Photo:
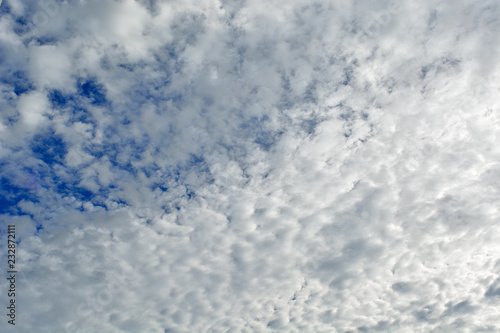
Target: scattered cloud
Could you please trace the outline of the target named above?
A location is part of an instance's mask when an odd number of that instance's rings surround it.
[[[499,5],[496,1],[284,1],[149,1],[42,0],[38,2],[0,0],[0,213],[5,224],[15,224],[18,232],[19,310],[15,330],[26,332],[397,332],[497,331],[499,294],[499,151],[498,49]],[[0,228],[0,243],[5,249],[6,229]],[[13,330],[4,319],[0,325],[5,332]],[[6,278],[0,284],[3,296],[8,287]]]

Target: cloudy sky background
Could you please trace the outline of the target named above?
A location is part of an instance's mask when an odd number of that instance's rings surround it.
[[[396,1],[184,0],[99,1],[95,0],[41,1],[4,0],[0,6],[0,178],[1,248],[6,249],[6,224],[16,224],[18,239],[18,319],[14,328],[3,317],[0,328],[4,332],[496,332],[500,331],[500,147],[499,82],[500,36],[500,3],[495,0]],[[0,280],[1,302],[6,306],[7,279]],[[1,261],[5,273],[7,258],[4,249]]]

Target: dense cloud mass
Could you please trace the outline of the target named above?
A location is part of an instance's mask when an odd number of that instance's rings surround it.
[[[500,2],[493,0],[393,0],[312,0],[108,0],[4,0],[0,5],[0,247],[7,249],[7,224],[17,225],[17,325],[10,325],[2,311],[1,332],[187,332],[500,332],[500,147],[500,67]],[[0,280],[2,308],[7,306],[8,279]],[[2,272],[7,272],[7,252],[2,250]]]

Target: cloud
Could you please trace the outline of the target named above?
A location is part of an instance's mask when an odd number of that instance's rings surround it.
[[[300,1],[42,1],[42,5],[7,1],[0,6],[0,108],[0,212],[4,221],[17,226],[19,286],[17,329],[23,332],[280,332],[493,331],[498,329],[498,227],[498,75],[496,37],[498,6],[493,0],[480,2]],[[0,231],[0,243],[6,245],[5,230]],[[14,329],[2,320],[3,331]]]

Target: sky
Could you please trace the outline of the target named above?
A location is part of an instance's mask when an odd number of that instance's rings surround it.
[[[500,3],[496,0],[310,0],[4,0],[0,2],[0,219],[2,332],[59,333],[326,332],[500,332],[500,98]],[[16,326],[7,323],[7,225],[16,225]]]

